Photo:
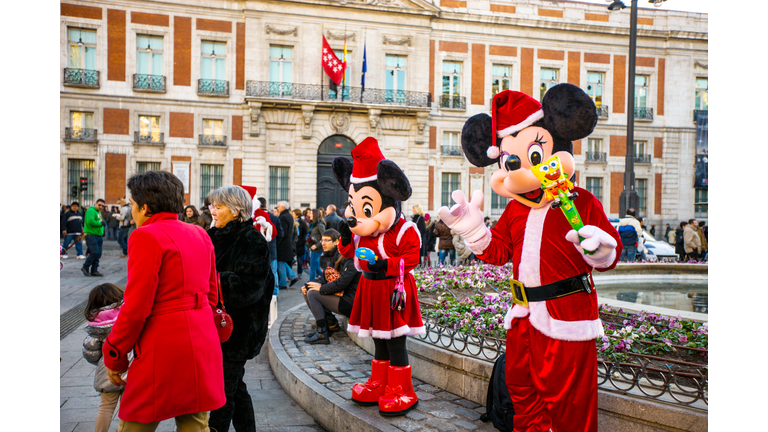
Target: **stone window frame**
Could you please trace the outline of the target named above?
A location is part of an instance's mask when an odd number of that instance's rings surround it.
[[[508,61],[509,57],[491,56],[488,62],[490,66],[488,70],[486,78],[488,83],[488,88],[486,89],[491,98],[493,98],[493,67],[496,66],[510,67],[509,84],[509,90],[519,89],[519,62],[515,61]],[[496,61],[495,58],[503,58],[505,59]],[[517,87],[513,84],[517,82]]]
[[[63,107],[66,114],[66,119],[62,119],[61,124],[61,132],[63,137],[65,128],[72,128],[72,112],[78,112],[93,113],[93,128],[103,133],[103,122],[102,107],[84,106],[80,106],[73,103],[72,104],[64,105]]]
[[[80,28],[88,30],[95,30],[97,34],[96,51],[96,70],[100,72],[100,84],[102,79],[106,79],[107,61],[108,61],[106,51],[107,48],[106,31],[102,23],[95,23],[91,19],[72,17],[67,17],[60,21],[60,40],[65,42],[61,54],[61,69],[65,68],[69,68],[69,37],[68,32],[69,28]]]
[[[559,61],[545,60],[543,61],[536,61],[534,68],[534,77],[535,81],[534,92],[534,99],[537,99],[540,103],[542,98],[540,93],[541,75],[541,69],[554,69],[558,70],[557,83],[558,84],[568,81],[563,79],[563,70],[566,69],[566,65],[564,61]]]
[[[231,126],[227,120],[228,115],[213,115],[206,114],[202,115],[196,116],[195,122],[200,122],[195,129],[199,130],[199,134],[204,134],[205,129],[204,124],[205,120],[215,120],[222,121],[222,128],[223,136],[227,136],[231,140],[231,133],[226,133],[232,131],[229,131],[229,127]]]
[[[461,63],[461,67],[462,71],[460,72],[461,82],[459,90],[459,97],[469,98],[471,91],[471,80],[467,79],[471,70],[471,59],[469,54],[448,52],[440,56],[440,60],[439,67],[435,69],[438,74],[438,79],[435,81],[438,88],[437,96],[441,98],[443,94],[442,91],[443,63],[446,62],[454,62]],[[434,99],[440,101],[436,96]],[[468,101],[466,105],[470,105]]]
[[[604,73],[603,92],[603,99],[602,106],[612,106],[613,84],[612,64],[588,63],[582,63],[580,74],[581,74],[580,81],[580,86],[586,93],[586,88],[588,80],[588,73]],[[626,96],[626,88],[624,93]]]
[[[226,60],[225,64],[226,74],[225,72],[226,79],[230,84],[230,96],[232,96],[234,88],[236,63],[235,62],[236,57],[235,36],[231,33],[219,32],[195,29],[192,40],[191,55],[191,81],[196,93],[198,80],[202,78],[202,42],[226,43]]]
[[[646,105],[646,108],[652,108],[654,111],[654,120],[656,116],[658,81],[658,71],[656,67],[648,67],[636,66],[635,75],[636,77],[641,75],[648,76],[648,93]],[[628,100],[627,107],[634,109],[634,101],[632,101],[631,107]],[[658,58],[656,61],[658,66]],[[634,83],[627,83],[634,85]],[[627,81],[628,79],[628,73],[627,75]]]
[[[126,49],[126,69],[131,80],[134,73],[138,73],[138,66],[137,41],[139,36],[163,37],[163,71],[162,75],[166,77],[167,83],[173,72],[173,64],[172,35],[170,28],[139,24],[129,23],[129,27],[126,37],[126,47],[133,47],[136,49]],[[168,82],[167,88],[171,87]]]
[[[298,63],[297,48],[298,43],[294,40],[288,41],[274,41],[267,40],[266,55],[266,61],[264,67],[265,73],[265,77],[264,81],[271,82],[270,71],[271,55],[270,51],[273,46],[280,47],[291,48],[293,52],[293,56],[291,60],[292,64],[292,73],[291,84],[300,84],[298,81],[299,74],[297,64]],[[325,79],[326,75],[323,75],[323,79]],[[324,81],[324,85],[328,85]]]
[[[167,138],[169,135],[169,125],[165,124],[170,122],[163,120],[168,117],[169,114],[155,111],[141,110],[142,111],[134,110],[129,110],[129,116],[132,112],[135,119],[135,123],[130,121],[129,132],[132,140],[134,136],[136,131],[140,132],[140,117],[144,116],[151,117],[159,117],[159,133],[164,134]]]

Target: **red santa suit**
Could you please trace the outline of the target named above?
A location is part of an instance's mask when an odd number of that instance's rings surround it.
[[[361,337],[370,337],[381,339],[390,339],[405,335],[414,335],[426,333],[421,317],[415,281],[411,271],[420,263],[421,237],[415,224],[400,218],[392,229],[380,235],[361,237],[354,234],[353,241],[345,246],[339,243],[339,251],[346,258],[353,258],[358,271],[369,272],[367,261],[361,261],[353,254],[358,247],[365,247],[374,251],[378,257],[388,260],[386,274],[391,279],[377,280],[366,279],[365,274],[360,279],[353,305],[347,330],[356,333]],[[401,257],[404,261],[404,287],[406,294],[405,309],[398,311],[391,309],[390,302],[393,290],[400,272],[399,264]]]
[[[514,304],[506,314],[507,344],[505,373],[508,387],[515,409],[515,431],[577,430],[597,431],[597,372],[595,338],[603,336],[603,328],[598,313],[596,291],[590,293],[580,292],[556,299],[530,303],[528,308]],[[566,234],[572,229],[562,211],[548,206],[535,210],[512,199],[492,231],[492,242],[477,258],[490,264],[503,265],[512,259],[514,277],[526,287],[531,289],[593,271],[573,244],[565,239]],[[588,191],[577,187],[578,197],[573,200],[585,225],[594,225],[613,236],[618,244],[615,257],[609,265],[597,271],[605,271],[614,268],[621,252],[621,243],[618,234],[610,224],[599,201]]]

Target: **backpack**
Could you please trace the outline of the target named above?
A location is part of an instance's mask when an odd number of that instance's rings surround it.
[[[481,415],[480,420],[484,422],[491,421],[496,429],[503,432],[512,432],[513,428],[513,421],[515,412],[505,379],[505,354],[501,354],[494,365],[488,388],[486,403],[486,413]]]
[[[620,236],[623,246],[627,247],[628,246],[635,246],[638,241],[638,237],[636,229],[630,225],[623,225],[618,228],[618,232]]]

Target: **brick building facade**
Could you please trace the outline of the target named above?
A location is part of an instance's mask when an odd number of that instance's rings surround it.
[[[574,143],[578,184],[598,195],[610,217],[616,217],[623,183],[627,111],[633,109],[635,120],[636,183],[647,224],[675,223],[694,216],[694,202],[707,202],[706,191],[693,189],[697,137],[692,111],[706,109],[708,15],[644,8],[639,9],[635,103],[626,102],[629,12],[609,13],[604,6],[570,1],[337,0],[153,2],[105,1],[61,2],[61,196],[64,203],[76,196],[86,203],[103,196],[110,204],[126,194],[125,182],[130,175],[150,169],[166,169],[179,175],[188,187],[187,202],[199,206],[209,190],[225,184],[253,184],[272,203],[284,198],[297,207],[325,205],[336,186],[329,174],[329,161],[369,135],[377,137],[386,156],[399,164],[409,176],[415,193],[404,208],[417,203],[434,213],[454,189],[486,191],[485,213],[497,218],[507,202],[494,195],[488,185],[492,169],[477,169],[467,162],[460,151],[460,131],[467,117],[489,111],[492,95],[500,89],[521,90],[538,99],[552,85],[564,81],[580,86],[595,98],[601,118],[592,136]],[[323,34],[335,52],[342,54],[346,40],[348,55],[347,89],[330,90],[320,66]],[[364,48],[367,61],[365,92],[360,88]],[[76,190],[81,176],[90,179],[85,195]],[[706,218],[704,206],[695,215]]]

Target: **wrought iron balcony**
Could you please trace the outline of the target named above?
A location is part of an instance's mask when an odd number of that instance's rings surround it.
[[[371,104],[429,108],[431,100],[430,94],[425,92],[417,92],[401,90],[387,90],[381,89],[344,86],[338,86],[334,92],[327,85],[301,84],[282,82],[258,81],[246,81],[246,97],[299,100],[324,101],[355,104]]]
[[[461,147],[457,146],[441,146],[441,154],[445,156],[463,156],[462,152]]]
[[[99,71],[93,70],[81,69],[65,68],[63,76],[63,85],[68,86],[86,88],[94,88],[98,89],[100,86],[100,75]]]
[[[466,110],[466,97],[446,95],[441,95],[441,108],[454,109],[459,109]]]
[[[166,77],[161,75],[133,74],[133,90],[136,91],[147,92],[162,93],[166,93]]]
[[[653,108],[640,108],[636,107],[634,110],[634,117],[636,120],[647,121],[653,121]]]
[[[606,163],[607,161],[607,154],[604,152],[586,152],[586,156],[585,161],[587,163]]]
[[[229,81],[223,80],[199,79],[198,82],[198,95],[212,96],[225,97],[229,97]]]
[[[633,160],[634,158],[634,163],[639,164],[651,164],[652,158],[650,154],[635,154]]]
[[[66,127],[65,130],[65,140],[71,141],[84,142],[98,142],[98,135],[96,129],[84,128],[74,128]]]
[[[226,136],[222,135],[217,135],[199,134],[199,145],[204,146],[219,146],[226,147],[227,145],[226,140]]]
[[[156,132],[145,134],[143,134],[139,131],[134,131],[134,143],[140,144],[160,145],[164,145],[164,133]]]
[[[609,106],[605,105],[604,105],[597,107],[597,114],[599,119],[608,119],[609,115]]]
[[[707,116],[708,114],[708,110],[693,110],[693,120],[694,124],[697,124],[697,118],[701,115]]]

